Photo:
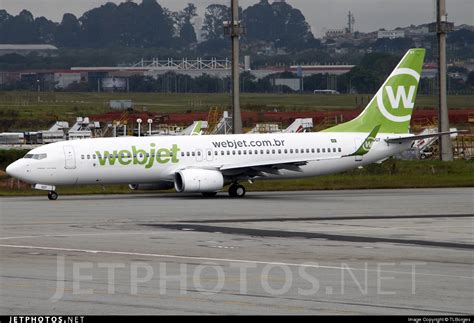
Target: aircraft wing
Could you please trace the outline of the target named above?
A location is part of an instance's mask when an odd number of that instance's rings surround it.
[[[370,150],[377,134],[380,128],[378,124],[370,133],[358,149],[352,153],[347,155],[339,155],[326,157],[310,158],[292,158],[284,160],[271,161],[267,162],[258,162],[243,164],[236,164],[224,165],[218,168],[223,174],[228,176],[237,175],[260,176],[265,176],[265,173],[279,175],[281,170],[288,170],[298,172],[302,172],[300,166],[306,165],[307,163],[312,161],[333,160],[354,156],[362,156],[368,153]]]
[[[404,142],[417,140],[426,138],[435,137],[440,137],[444,135],[449,135],[454,133],[458,133],[467,132],[464,130],[457,130],[455,131],[440,132],[436,133],[423,135],[415,135],[406,137],[392,138],[384,139],[388,143],[402,143]]]
[[[332,156],[334,157],[329,157],[314,159],[303,159],[299,158],[284,160],[254,163],[242,164],[238,164],[222,165],[219,169],[224,175],[233,176],[231,175],[245,174],[249,176],[265,176],[265,173],[279,175],[281,170],[289,170],[297,172],[302,172],[300,166],[306,165],[310,161],[324,160],[339,159],[344,156]]]

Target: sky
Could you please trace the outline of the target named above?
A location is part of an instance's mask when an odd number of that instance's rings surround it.
[[[427,23],[435,20],[435,0],[286,0],[289,4],[301,10],[310,24],[315,35],[321,37],[327,29],[341,29],[347,25],[347,14],[350,10],[356,18],[355,29],[364,32],[375,31],[381,28],[390,29],[407,26],[413,24]],[[120,0],[0,0],[0,9],[5,9],[11,14],[18,14],[23,8],[31,11],[35,17],[42,16],[60,23],[63,13],[72,13],[79,17],[86,11],[108,2],[120,3]],[[446,0],[447,4],[448,21],[453,21],[456,25],[465,24],[474,25],[474,0]],[[174,11],[184,8],[190,1],[198,7],[198,14],[203,15],[205,7],[212,3],[229,4],[231,0],[157,0],[161,5]],[[244,7],[255,4],[259,0],[240,0],[239,4]],[[141,0],[134,0],[140,4]]]

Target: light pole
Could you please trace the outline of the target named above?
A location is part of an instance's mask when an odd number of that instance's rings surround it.
[[[38,97],[37,99],[39,103],[40,101],[40,81],[41,80],[37,79],[37,86]]]
[[[452,30],[452,24],[447,22],[446,4],[446,0],[437,0],[437,21],[438,47],[439,55],[438,62],[439,84],[439,132],[447,132],[450,130],[449,125],[449,119],[447,103],[447,81],[446,58],[446,33]],[[453,152],[451,139],[449,135],[439,137],[440,147],[440,157],[442,161],[453,161]]]
[[[135,121],[137,121],[138,127],[138,137],[142,136],[141,135],[141,126],[142,120],[143,119],[139,118]]]
[[[152,125],[153,121],[152,119],[148,119],[147,122],[149,126],[149,130],[148,133],[149,131],[149,136],[153,135],[152,134]]]
[[[232,40],[232,91],[233,111],[232,120],[233,128],[232,130],[234,134],[238,134],[242,133],[242,121],[240,107],[240,83],[239,78],[240,74],[239,61],[239,37],[245,33],[244,29],[241,25],[239,18],[239,9],[238,0],[231,0],[231,5],[232,17],[230,22],[224,22],[224,31],[226,35],[230,35]]]

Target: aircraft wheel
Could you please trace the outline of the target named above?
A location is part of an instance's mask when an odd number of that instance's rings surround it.
[[[241,198],[245,196],[246,192],[246,190],[244,186],[236,184],[232,184],[229,188],[229,196],[232,197],[236,197]]]
[[[53,191],[50,191],[48,194],[48,199],[51,200],[57,200],[58,196],[59,196],[57,192]]]

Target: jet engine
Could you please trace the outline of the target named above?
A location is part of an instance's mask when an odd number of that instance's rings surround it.
[[[177,192],[197,193],[216,192],[222,189],[224,185],[224,178],[221,172],[216,170],[198,169],[186,169],[176,173],[174,185]]]

